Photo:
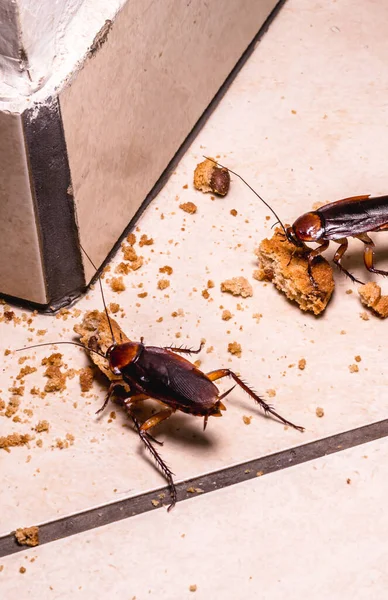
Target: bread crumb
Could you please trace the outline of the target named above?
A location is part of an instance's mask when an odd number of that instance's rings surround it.
[[[109,309],[111,313],[116,314],[120,309],[120,308],[119,304],[115,303],[110,303],[109,305]]]
[[[274,235],[271,239],[264,239],[256,250],[260,270],[256,278],[270,282],[290,300],[296,302],[301,310],[312,312],[316,315],[320,314],[325,310],[334,290],[333,270],[329,263],[322,257],[318,257],[313,263],[313,274],[317,287],[312,286],[308,273],[308,255],[306,250],[295,246],[286,239],[281,228],[276,228]]]
[[[43,445],[43,440],[40,438],[36,440],[36,446],[38,447],[42,447]]]
[[[255,313],[251,316],[256,320],[256,323],[259,323],[261,318],[262,318],[263,315],[260,313]]]
[[[123,276],[118,276],[120,277],[112,277],[110,280],[110,286],[113,292],[120,293],[126,289],[126,287],[123,281]]]
[[[13,394],[17,396],[24,396],[25,386],[13,386],[7,389]]]
[[[361,360],[362,360],[360,355],[356,355],[354,358],[356,362],[361,362]]]
[[[28,365],[26,365],[26,366],[22,368],[16,378],[18,380],[19,380],[32,373],[36,372],[38,370],[34,367],[32,367]]]
[[[154,507],[156,507],[160,505],[160,501],[156,499],[152,499],[151,502]]]
[[[189,591],[191,592],[195,592],[197,589],[197,585],[195,584],[193,584],[189,586]]]
[[[88,366],[86,367],[81,369],[79,376],[79,378],[81,389],[82,392],[86,392],[90,390],[93,384],[94,377],[94,373],[92,367]]]
[[[206,289],[202,291],[202,295],[205,299],[209,299],[210,295],[207,289]]]
[[[185,490],[189,493],[204,493],[204,490],[202,488],[194,487],[190,487]]]
[[[241,296],[244,298],[249,297],[253,295],[253,291],[252,287],[246,278],[242,277],[235,277],[221,283],[221,291],[223,292],[230,293],[235,296]]]
[[[120,275],[128,275],[131,269],[131,268],[130,264],[123,262],[122,262],[118,264],[115,269],[115,273]]]
[[[47,333],[47,329],[39,329],[38,331],[37,329],[37,334],[38,336],[42,336],[46,334]]]
[[[46,420],[42,420],[38,422],[38,423],[35,427],[35,431],[38,433],[44,432],[48,432],[50,427],[49,422]]]
[[[353,290],[352,289],[348,289],[347,291],[346,289],[346,294],[349,295],[353,293]]]
[[[32,527],[20,528],[16,530],[14,535],[17,543],[20,545],[34,547],[39,545],[39,528],[36,526],[30,526]]]
[[[324,415],[324,409],[321,407],[317,407],[315,413],[316,411],[316,416],[320,418],[322,418]]]
[[[214,281],[212,280],[208,280],[207,285],[208,288],[210,289],[215,287]]]
[[[44,374],[49,380],[45,385],[44,390],[45,392],[49,393],[57,391],[64,391],[66,388],[66,374],[62,373],[59,366],[48,366]]]
[[[173,268],[171,266],[165,265],[164,267],[160,267],[159,270],[160,273],[166,273],[167,275],[171,275],[173,272]]]
[[[230,178],[229,171],[225,168],[218,167],[215,161],[206,159],[197,165],[194,174],[194,187],[199,190],[205,193],[211,192],[221,196],[225,196],[228,193],[230,185]]]
[[[298,367],[300,370],[304,370],[306,366],[306,359],[303,358],[298,361]]]
[[[369,320],[369,316],[365,311],[361,313],[360,314],[360,318],[365,321],[368,321]]]
[[[236,356],[240,358],[242,354],[242,349],[240,344],[236,342],[232,342],[228,344],[228,352],[232,353],[231,354]]]
[[[158,289],[163,290],[169,287],[170,285],[170,281],[165,279],[160,279],[157,284]]]
[[[126,239],[128,243],[132,246],[136,243],[136,237],[134,233],[129,233]]]
[[[259,471],[256,473],[256,477],[260,477],[264,475],[264,472],[263,471]]]
[[[43,358],[41,362],[42,366],[47,366],[45,365],[52,366],[57,366],[59,367],[63,365],[62,357],[62,353],[54,353],[47,357]]]
[[[142,234],[139,243],[140,248],[141,247],[143,247],[145,245],[153,245],[154,241],[153,238],[147,238],[149,237],[145,234]]]
[[[237,216],[238,213],[236,209],[232,209],[231,208],[230,213],[232,216]]]
[[[19,396],[13,396],[9,401],[5,411],[5,415],[7,418],[11,418],[19,409],[21,401]]]
[[[388,317],[388,295],[381,295],[381,287],[374,282],[369,282],[366,284],[361,286],[358,290],[359,295],[361,299],[362,304],[367,307],[371,309],[375,314],[382,318]]]
[[[229,310],[225,309],[222,313],[222,320],[223,320],[227,321],[231,319],[233,315],[232,314]]]
[[[192,202],[186,202],[179,205],[179,208],[185,212],[191,214],[193,214],[197,212],[197,206]]]
[[[244,423],[247,425],[251,424],[252,416],[245,416],[245,414],[242,418]]]
[[[23,566],[22,566],[19,568],[19,572],[22,574],[24,574],[26,572],[26,568]]]
[[[354,373],[359,372],[359,368],[358,365],[354,364],[350,364],[352,365],[349,365],[349,369],[350,373]]]
[[[276,396],[276,390],[274,389],[267,389],[266,392],[267,396],[271,398]]]
[[[10,354],[11,354],[11,350],[10,349],[6,349],[4,352],[4,355],[7,356]]]
[[[347,478],[346,482],[348,485],[351,484],[351,479],[349,478]]]
[[[136,260],[137,260],[138,256],[135,249],[131,246],[122,245],[122,247],[121,248],[124,256],[124,260],[132,262]]]
[[[0,436],[0,449],[4,449],[7,450],[11,447],[22,446],[28,444],[33,438],[28,434],[24,434],[14,433],[7,436]]]

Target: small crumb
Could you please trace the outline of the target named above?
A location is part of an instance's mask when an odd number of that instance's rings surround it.
[[[269,397],[271,398],[276,396],[276,390],[274,389],[267,389],[266,392],[268,396]]]
[[[160,501],[156,499],[152,499],[151,502],[154,507],[156,507],[160,505]]]
[[[207,289],[205,289],[202,291],[202,295],[205,299],[209,299],[210,295]]]
[[[4,355],[7,356],[10,354],[11,354],[11,350],[10,349],[6,349],[4,352]]]
[[[362,358],[361,360],[361,356],[358,355],[357,354],[354,358],[356,362],[361,362]]]
[[[354,373],[359,372],[359,368],[357,364],[351,364],[350,366],[349,364],[349,369],[350,373]]]
[[[153,245],[154,241],[153,238],[147,238],[149,237],[145,234],[142,234],[139,243],[140,248],[141,247],[143,247],[145,245]]]
[[[306,366],[306,359],[303,358],[298,361],[298,367],[300,370],[304,370]]]
[[[120,308],[119,304],[115,303],[110,303],[109,305],[109,309],[111,313],[116,314],[120,309]]]
[[[39,329],[38,331],[37,329],[37,334],[38,336],[42,336],[46,334],[47,333],[47,329]]]
[[[214,281],[210,280],[208,280],[207,285],[208,288],[210,289],[215,287]]]
[[[36,526],[29,527],[23,528],[18,528],[15,532],[15,538],[18,544],[33,547],[39,545],[39,528]]]
[[[162,316],[160,317],[155,321],[159,323],[163,321],[163,317]]]
[[[221,291],[223,292],[230,293],[235,296],[241,296],[245,298],[253,295],[253,291],[252,287],[246,278],[242,277],[236,277],[225,281],[221,283]]]
[[[166,273],[167,275],[171,275],[173,272],[173,268],[170,266],[166,265],[164,266],[159,268],[159,272],[162,273]]]
[[[320,418],[322,418],[324,415],[324,409],[321,407],[317,407],[315,413],[316,411],[316,416]]]
[[[138,256],[135,249],[131,246],[127,246],[123,245],[122,247],[122,251],[124,256],[124,260],[132,262],[136,260],[137,260]]]
[[[49,393],[57,391],[62,391],[66,389],[66,375],[60,371],[60,367],[56,366],[48,366],[44,374],[49,380],[45,385],[44,390],[45,392]]]
[[[119,293],[123,292],[126,288],[126,287],[123,281],[123,276],[118,276],[120,277],[112,277],[110,280],[110,286],[113,292]]]
[[[349,478],[347,478],[346,482],[348,485],[351,484],[351,479]]]
[[[382,318],[388,318],[388,295],[382,295],[380,286],[374,282],[369,282],[366,284],[361,286],[358,291],[362,304],[367,307],[373,310],[375,314]]]
[[[194,487],[190,487],[185,490],[189,493],[196,493],[201,494],[199,493],[204,493],[204,490],[200,488]]]
[[[54,353],[47,357],[43,358],[41,362],[42,366],[57,366],[59,367],[63,365],[62,357],[62,353]]]
[[[126,239],[127,239],[127,241],[132,247],[136,242],[136,237],[134,233],[129,233]]]
[[[50,425],[48,421],[46,420],[42,420],[38,422],[38,423],[34,428],[37,433],[46,432],[48,432],[50,428]]]
[[[196,368],[199,368],[201,366],[201,362],[203,362],[199,359],[198,359],[193,362],[195,363],[193,363]]]
[[[364,312],[360,313],[360,318],[365,321],[368,321],[369,320],[369,316],[365,310]]]
[[[244,423],[247,425],[251,424],[252,416],[248,416],[250,417],[244,415],[242,418]]]
[[[261,477],[264,473],[263,471],[258,471],[256,474],[257,477]]]
[[[262,318],[263,315],[260,313],[255,313],[251,316],[256,320],[256,323],[259,323],[261,318]]]
[[[23,566],[21,566],[19,570],[20,573],[23,574],[26,572],[26,568]]]
[[[230,185],[230,176],[229,171],[225,168],[219,167],[215,161],[206,158],[205,160],[197,165],[194,174],[194,187],[199,190],[205,193],[212,192],[219,195],[224,196],[228,193]]]
[[[352,289],[348,289],[347,291],[346,289],[346,294],[348,294],[349,295],[353,293],[353,290]]]
[[[146,292],[141,292],[143,293],[139,293],[138,296],[138,297],[143,299],[144,298],[148,296],[148,293]]]
[[[242,354],[242,348],[240,344],[236,342],[232,342],[228,344],[228,352],[240,358]]]
[[[186,184],[182,186],[183,188],[184,189],[188,189],[188,184]]]
[[[227,321],[231,319],[233,315],[232,314],[230,311],[225,309],[222,313],[222,320],[223,320]]]
[[[92,386],[94,378],[94,372],[92,367],[88,366],[86,367],[81,369],[79,374],[79,378],[81,390],[82,392],[86,392],[90,390]]]
[[[197,589],[197,585],[195,584],[193,584],[189,586],[189,591],[191,592],[195,592]]]
[[[232,209],[231,208],[230,213],[232,216],[237,216],[238,213],[236,209]]]
[[[191,214],[193,214],[197,212],[197,206],[192,202],[186,202],[179,205],[179,208],[185,212]]]
[[[158,289],[163,290],[169,287],[170,285],[170,281],[165,279],[160,279],[157,284]]]

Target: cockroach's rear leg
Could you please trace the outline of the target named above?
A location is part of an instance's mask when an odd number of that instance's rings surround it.
[[[232,371],[228,369],[218,369],[220,370],[213,371],[207,374],[207,376],[211,381],[215,381],[221,378],[226,377],[232,377],[237,384],[252,398],[261,406],[266,413],[270,413],[286,425],[290,426],[300,431],[304,432],[304,427],[298,426],[280,416],[276,411],[261,398],[239,377]]]
[[[330,241],[325,240],[327,241],[323,241],[321,245],[313,250],[310,250],[309,254],[308,255],[308,273],[310,280],[310,281],[314,288],[318,288],[318,285],[313,275],[312,270],[313,263],[315,258],[323,253],[329,246]]]
[[[352,275],[348,270],[344,268],[341,262],[343,256],[348,248],[348,241],[346,237],[340,240],[336,240],[340,245],[335,254],[333,260],[334,264],[347,276],[354,282],[362,284],[362,282]]]
[[[129,409],[129,413],[134,423],[136,429],[141,439],[146,447],[150,452],[157,464],[160,469],[163,473],[168,483],[170,491],[171,499],[171,503],[168,509],[169,512],[172,509],[176,503],[177,499],[177,493],[175,485],[173,479],[173,473],[167,465],[153,446],[148,436],[146,431],[142,428],[144,424],[141,426],[139,422]]]
[[[166,350],[170,350],[177,353],[192,354],[196,354],[200,353],[205,343],[201,342],[199,347],[197,350],[189,349],[191,348],[175,347],[171,346],[165,347]]]
[[[357,236],[365,243],[364,250],[364,263],[367,270],[373,273],[385,276],[388,276],[388,272],[374,268],[374,251],[375,245],[371,238],[366,234],[361,235],[363,236]]]
[[[95,414],[99,414],[103,412],[107,405],[110,399],[114,392],[115,388],[120,387],[120,383],[116,382],[112,382],[109,387],[103,404],[99,410],[97,410]]]

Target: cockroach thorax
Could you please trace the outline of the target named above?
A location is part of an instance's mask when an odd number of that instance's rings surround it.
[[[313,242],[319,240],[324,233],[324,229],[321,217],[317,212],[308,212],[299,217],[294,223],[292,227],[294,233],[297,239],[306,242]]]
[[[127,366],[135,361],[136,361],[143,349],[143,345],[141,343],[133,342],[127,342],[122,344],[113,345],[107,350],[106,357],[109,361],[110,368],[114,374],[118,375]]]

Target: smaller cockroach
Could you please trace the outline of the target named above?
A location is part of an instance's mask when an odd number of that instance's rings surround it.
[[[220,417],[226,408],[222,401],[232,390],[234,386],[221,395],[214,382],[225,377],[231,377],[267,414],[271,414],[284,424],[304,432],[304,427],[295,425],[281,416],[236,374],[229,369],[222,368],[205,374],[178,353],[193,354],[201,352],[202,344],[196,351],[184,348],[145,346],[141,337],[140,342],[131,342],[117,343],[105,301],[101,282],[99,278],[104,307],[112,338],[112,344],[105,353],[100,352],[97,346],[91,348],[75,342],[57,342],[77,345],[106,359],[113,374],[120,376],[130,389],[130,393],[123,395],[123,388],[117,380],[111,383],[103,405],[96,413],[102,412],[113,395],[121,388],[118,395],[127,409],[134,423],[136,430],[145,446],[149,450],[166,478],[169,485],[171,496],[170,510],[176,503],[177,495],[172,472],[155,448],[152,442],[159,443],[149,433],[150,429],[170,417],[175,411],[179,411],[204,418],[204,428],[205,430],[209,416]],[[150,398],[155,399],[163,405],[162,409],[141,424],[131,410],[132,405]],[[97,339],[93,338],[89,343],[93,345]],[[50,345],[46,343],[38,346]],[[93,263],[84,250],[89,260]]]
[[[341,261],[348,248],[348,237],[358,238],[364,245],[364,264],[368,271],[385,276],[387,276],[388,272],[374,268],[374,252],[375,244],[368,234],[370,232],[379,232],[388,230],[388,196],[372,197],[365,195],[350,197],[327,204],[314,211],[307,212],[296,219],[292,226],[286,228],[270,205],[238,174],[228,169],[232,173],[243,181],[260,199],[272,212],[281,226],[287,239],[296,246],[305,248],[308,256],[308,270],[311,281],[316,286],[312,271],[314,260],[328,248],[331,241],[338,243],[339,247],[335,253],[333,261],[338,268],[354,282],[363,283],[354,276],[342,265]],[[315,242],[319,244],[318,248],[312,249],[307,246],[305,242]]]

